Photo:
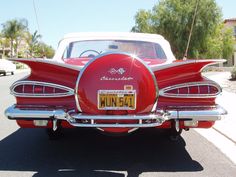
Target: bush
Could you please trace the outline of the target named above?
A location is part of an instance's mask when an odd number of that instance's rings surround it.
[[[236,66],[232,69],[231,74],[231,79],[236,80]]]
[[[24,69],[28,67],[25,65],[25,64],[17,62],[13,62],[16,64],[16,69]]]

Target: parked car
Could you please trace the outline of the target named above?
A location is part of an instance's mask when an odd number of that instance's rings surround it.
[[[153,127],[159,129],[168,129],[171,135],[178,136],[183,129],[188,130],[191,128],[209,128],[213,126],[216,121],[221,119],[227,112],[221,106],[216,104],[215,99],[221,92],[221,87],[213,81],[208,79],[201,75],[202,68],[215,63],[223,62],[223,60],[176,60],[171,50],[170,44],[160,35],[136,33],[73,33],[65,36],[60,42],[53,60],[31,59],[18,59],[14,60],[28,65],[31,69],[31,74],[23,79],[15,82],[10,88],[11,92],[16,98],[16,104],[12,105],[5,111],[5,115],[12,120],[16,120],[19,126],[23,128],[46,128],[50,137],[56,137],[62,128],[86,127],[95,128],[103,132],[112,134],[129,133],[140,128],[148,128]]]
[[[16,69],[16,65],[11,62],[11,61],[4,59],[0,59],[0,74],[3,74],[4,76],[8,73],[11,73],[9,74],[14,75],[14,73]]]

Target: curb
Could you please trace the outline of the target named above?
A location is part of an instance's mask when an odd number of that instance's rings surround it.
[[[224,131],[221,131],[213,126],[212,129],[219,133],[226,138],[231,141],[235,144],[236,144],[236,140],[233,139],[229,137],[229,136],[224,133],[222,132]]]

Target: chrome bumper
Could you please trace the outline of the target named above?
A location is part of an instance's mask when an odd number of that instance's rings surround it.
[[[88,115],[80,113],[76,113],[73,111],[66,112],[62,109],[51,110],[45,107],[35,108],[29,107],[19,108],[14,105],[5,110],[5,114],[9,119],[20,120],[52,120],[56,126],[56,120],[65,120],[73,126],[78,127],[91,127],[102,128],[106,127],[125,128],[153,127],[162,125],[165,121],[169,120],[173,120],[180,121],[178,120],[201,121],[213,121],[220,120],[223,116],[227,114],[227,111],[219,105],[208,107],[210,106],[204,107],[172,107],[165,110],[160,110],[153,113],[148,114],[134,115]],[[126,121],[133,122],[131,123],[123,123]]]

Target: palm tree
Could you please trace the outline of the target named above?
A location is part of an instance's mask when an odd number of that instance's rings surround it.
[[[10,47],[11,51],[10,53],[11,59],[13,56],[13,52],[16,52],[15,53],[17,58],[18,54],[18,46],[23,35],[26,30],[27,32],[28,23],[26,19],[22,19],[18,20],[19,19],[13,19],[8,21],[3,24],[2,23],[3,28],[2,31],[3,37],[4,37],[10,40]],[[13,50],[14,48],[14,51]]]
[[[3,40],[1,32],[0,34],[0,50],[2,47],[2,56],[4,56],[4,53],[5,49],[4,51]],[[1,59],[1,58],[0,57],[0,59]]]
[[[33,57],[34,57],[36,50],[36,48],[39,44],[39,40],[41,37],[40,33],[39,35],[37,29],[33,34],[31,34],[28,32],[27,32],[25,37],[26,41],[26,42],[28,45],[28,51],[30,56]]]
[[[3,59],[6,55],[8,50],[5,49],[9,48],[10,44],[8,43],[10,43],[8,39],[3,37],[2,38],[2,34],[0,34],[0,48],[2,51],[2,57]]]

